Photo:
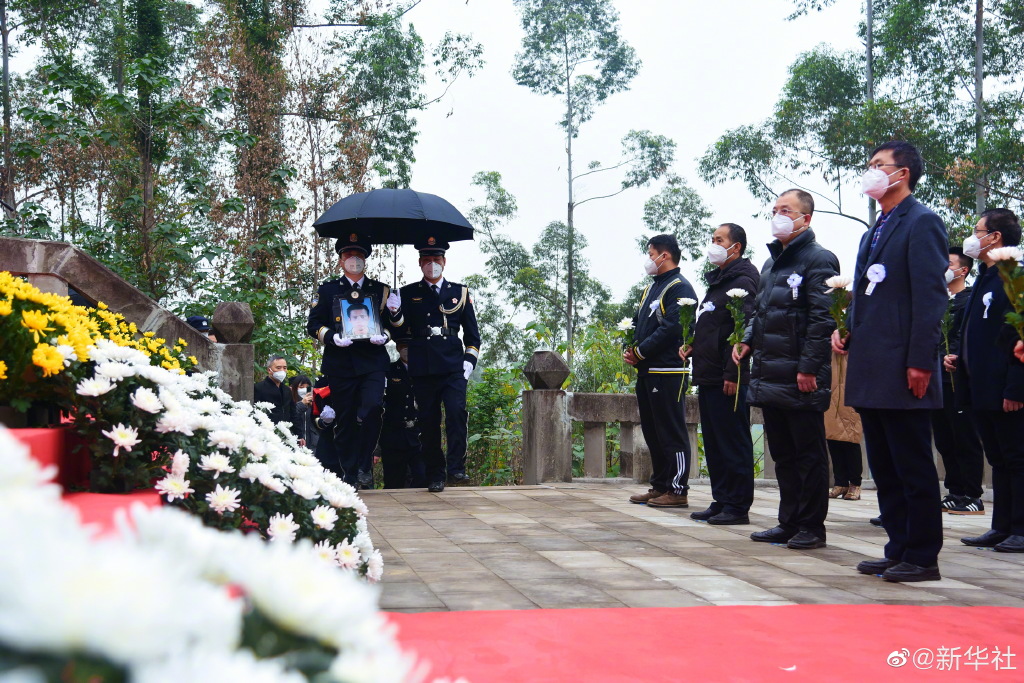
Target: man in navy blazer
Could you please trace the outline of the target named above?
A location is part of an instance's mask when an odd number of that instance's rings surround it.
[[[947,232],[941,219],[911,196],[924,168],[918,149],[906,142],[893,141],[881,145],[872,153],[864,179],[864,191],[879,201],[882,211],[876,224],[861,239],[853,285],[853,298],[848,313],[848,337],[833,336],[833,347],[839,354],[848,354],[846,404],[856,408],[861,416],[869,464],[877,489],[882,522],[889,538],[883,559],[861,562],[856,569],[865,574],[881,574],[886,580],[900,582],[940,580],[937,558],[942,545],[942,524],[938,477],[931,448],[930,410],[942,408],[942,394],[939,361],[936,352],[940,338],[940,322],[949,301],[943,272],[948,269]]]

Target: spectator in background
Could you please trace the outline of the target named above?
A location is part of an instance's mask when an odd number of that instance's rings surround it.
[[[312,401],[313,403],[312,383],[308,376],[302,375],[296,375],[289,382],[295,407],[297,423],[302,433],[299,438],[304,441],[306,447],[315,452],[320,432],[313,426]]]
[[[188,316],[186,321],[189,325],[198,331],[205,334],[209,340],[216,343],[218,340],[209,321],[205,316],[199,315]]]
[[[291,426],[291,431],[299,440],[301,445],[305,444],[296,415],[295,404],[290,390],[285,381],[287,374],[287,361],[283,356],[275,355],[269,358],[266,366],[267,378],[254,385],[254,403],[264,403],[271,404],[272,408],[268,411],[269,416],[274,423],[289,422]]]

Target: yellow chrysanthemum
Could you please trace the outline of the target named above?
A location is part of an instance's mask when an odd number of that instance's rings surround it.
[[[4,361],[0,360],[0,380],[5,380],[8,378],[6,372],[8,367]]]
[[[48,344],[39,344],[34,350],[32,354],[32,363],[43,370],[43,376],[48,377],[56,374],[60,372],[64,369],[64,359],[62,354],[54,347]]]
[[[104,310],[104,311],[108,309],[108,307],[105,303],[101,302],[98,302],[96,307],[100,310]]]
[[[11,314],[13,309],[12,306],[12,302],[9,298],[4,300],[0,301],[0,316],[7,316]]]
[[[188,360],[194,365],[198,365],[198,361],[195,356],[188,356]]]
[[[26,310],[22,312],[22,326],[30,330],[34,336],[34,340],[38,345],[40,336],[42,333],[54,331],[54,328],[48,326],[50,320],[47,314],[43,312],[34,310]]]

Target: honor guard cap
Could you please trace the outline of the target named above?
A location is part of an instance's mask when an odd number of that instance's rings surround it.
[[[414,243],[414,248],[416,248],[422,256],[430,256],[439,255],[444,256],[449,247],[448,242],[433,236],[428,236]]]
[[[335,245],[336,253],[340,256],[345,249],[358,249],[364,252],[364,255],[368,257],[372,254],[372,245],[369,241],[366,235],[353,232],[346,236],[338,238]]]
[[[208,332],[211,330],[211,326],[207,318],[201,315],[195,315],[187,317],[186,323],[196,330],[202,332]]]

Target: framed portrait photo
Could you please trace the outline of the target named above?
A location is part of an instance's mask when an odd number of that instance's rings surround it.
[[[360,292],[353,292],[346,296],[340,296],[336,298],[334,303],[335,313],[335,325],[337,333],[342,337],[354,340],[364,340],[374,336],[383,335],[379,315],[379,309],[372,294],[364,295]]]

